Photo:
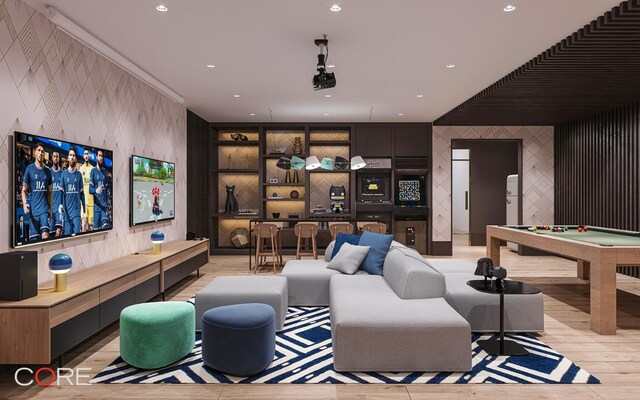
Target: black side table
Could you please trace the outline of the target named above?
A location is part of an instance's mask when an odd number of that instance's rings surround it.
[[[486,353],[494,355],[529,355],[528,351],[521,345],[513,341],[505,340],[504,335],[504,294],[514,295],[523,294],[535,294],[540,293],[540,290],[533,286],[520,281],[510,280],[502,280],[504,288],[500,289],[496,287],[496,280],[471,280],[466,283],[476,290],[485,293],[500,295],[500,340],[479,340],[478,344]]]

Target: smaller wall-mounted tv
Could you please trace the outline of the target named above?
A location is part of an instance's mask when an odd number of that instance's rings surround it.
[[[20,132],[14,132],[14,175],[13,196],[14,210],[12,243],[13,247],[17,247],[103,231],[111,230],[113,225],[113,151],[90,145],[79,144]]]
[[[427,205],[425,182],[425,175],[397,175],[396,178],[397,185],[395,193],[396,197],[395,202],[396,206],[409,207],[426,207]]]
[[[175,215],[175,167],[174,163],[133,155],[131,159],[131,188],[130,225],[134,226],[142,224],[174,219]]]
[[[373,174],[371,175],[362,175],[358,177],[357,184],[357,202],[370,202],[374,203],[379,202],[391,202],[390,194],[389,175]]]

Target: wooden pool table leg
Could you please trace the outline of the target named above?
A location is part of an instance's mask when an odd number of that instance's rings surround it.
[[[495,266],[500,265],[500,239],[492,236],[487,236],[487,257],[491,258]]]
[[[578,260],[577,263],[577,277],[584,280],[590,280],[590,262],[588,261],[582,260]]]
[[[599,256],[591,260],[590,302],[590,321],[591,329],[595,332],[602,335],[616,335],[616,312],[617,308],[616,295],[616,257],[614,252],[603,252]]]

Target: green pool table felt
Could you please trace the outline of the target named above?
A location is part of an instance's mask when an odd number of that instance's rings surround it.
[[[587,232],[578,232],[576,227],[570,227],[568,231],[562,232],[553,232],[550,230],[545,230],[539,229],[533,233],[586,242],[606,246],[640,246],[640,233],[634,234],[617,232],[614,230],[610,231],[600,228],[589,228]],[[516,229],[526,229],[526,227],[519,227]]]

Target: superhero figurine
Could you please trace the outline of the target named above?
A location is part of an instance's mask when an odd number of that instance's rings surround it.
[[[331,186],[330,191],[330,199],[332,200],[330,204],[331,210],[334,213],[340,213],[344,212],[344,201],[346,197],[346,188],[342,185],[340,186]]]

